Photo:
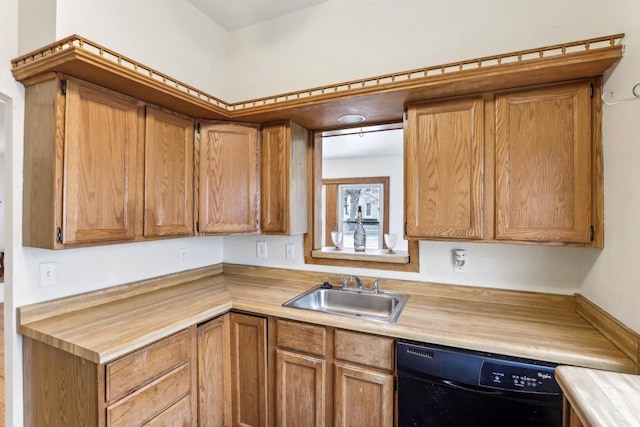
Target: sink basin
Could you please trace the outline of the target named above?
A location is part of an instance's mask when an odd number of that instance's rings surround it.
[[[410,296],[405,294],[381,291],[377,293],[366,290],[343,289],[339,287],[326,288],[325,285],[319,285],[307,291],[284,303],[283,306],[322,312],[361,319],[365,319],[395,324]]]

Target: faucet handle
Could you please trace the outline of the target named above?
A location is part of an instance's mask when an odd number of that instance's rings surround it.
[[[372,290],[374,294],[377,294],[379,291],[379,281],[382,279],[375,279],[372,285]]]
[[[347,289],[348,287],[348,283],[350,282],[351,278],[343,275],[342,278],[342,289]]]

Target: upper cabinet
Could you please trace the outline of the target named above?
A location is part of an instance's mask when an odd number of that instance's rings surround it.
[[[262,128],[261,155],[261,226],[264,234],[274,234],[293,235],[306,233],[308,228],[307,204],[308,196],[308,131],[294,122],[289,122],[267,125]]]
[[[575,242],[589,244],[596,227],[591,214],[592,194],[592,173],[595,169],[592,163],[591,100],[592,86],[588,82],[570,85],[497,95],[496,101],[496,238],[510,240]]]
[[[405,134],[405,182],[407,234],[412,237],[426,238],[433,237],[482,238],[482,179],[484,144],[484,104],[482,98],[475,98],[413,106],[408,109]]]
[[[26,116],[24,156],[24,200],[23,245],[51,249],[135,241],[151,238],[194,235],[193,155],[193,120],[150,106],[145,107],[139,100],[84,82],[60,75],[26,87]]]
[[[146,118],[145,149],[144,237],[177,235],[186,236],[194,234],[193,188],[194,122],[190,119],[148,105]]]
[[[202,122],[197,142],[198,198],[198,229],[201,234],[224,234],[257,233],[259,229],[259,212],[258,208],[260,199],[259,182],[259,132],[256,126],[236,124]]]
[[[52,78],[26,88],[26,116],[24,156],[24,204],[23,245],[52,249],[99,242],[129,241],[135,239],[136,193],[139,183],[136,168],[140,153],[144,111],[134,99],[93,85],[70,79]]]
[[[486,94],[482,97],[413,105],[408,108],[406,127],[406,172],[405,178],[407,237],[417,239],[454,239],[521,243],[556,244],[596,247],[603,246],[601,151],[599,93],[600,78],[566,84]]]

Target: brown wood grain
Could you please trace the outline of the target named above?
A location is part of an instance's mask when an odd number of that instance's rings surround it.
[[[615,41],[605,47],[598,47],[590,41],[571,43],[563,46],[588,45],[588,49],[577,52],[568,51],[562,55],[535,56],[531,59],[521,60],[530,57],[522,52],[550,52],[549,47],[493,56],[493,63],[469,68],[466,64],[473,64],[483,58],[431,67],[438,71],[425,76],[424,70],[413,70],[365,79],[370,82],[389,81],[385,84],[364,84],[360,81],[339,83],[256,100],[239,101],[229,110],[224,102],[209,102],[207,98],[219,101],[216,97],[193,90],[185,91],[178,87],[191,87],[165,75],[166,82],[174,82],[175,86],[167,84],[163,80],[148,76],[76,45],[64,50],[44,48],[47,54],[35,54],[38,58],[12,70],[16,79],[28,85],[42,74],[54,71],[65,72],[137,98],[190,116],[205,119],[223,119],[259,123],[268,123],[291,119],[310,129],[328,129],[337,127],[336,118],[346,111],[364,112],[370,124],[402,119],[403,107],[406,103],[522,86],[596,76],[601,74],[622,57],[622,44],[614,44],[623,34],[603,38]],[[93,43],[88,43],[101,52],[110,50]],[[496,61],[503,57],[520,58],[515,61]],[[419,78],[406,79],[402,77],[413,73]],[[141,64],[137,64],[141,70],[153,70]],[[113,51],[114,57],[127,58]],[[562,44],[554,48],[564,51]],[[443,71],[454,68],[455,72]],[[18,57],[13,64],[21,62]]]
[[[182,365],[189,362],[191,357],[190,331],[186,330],[175,335],[164,339],[106,365],[106,398],[108,402],[114,402],[134,390],[139,388]]]
[[[158,236],[175,235],[188,236],[194,234],[193,197],[194,125],[193,120],[147,105],[146,114],[145,151],[144,168],[145,172],[144,183],[144,236]]]
[[[143,425],[162,413],[179,401],[190,394],[191,388],[191,363],[186,363],[160,378],[112,405],[107,408],[107,427],[115,427],[137,425]]]
[[[135,191],[138,142],[138,100],[83,82],[68,78],[65,120],[63,183],[63,243],[68,244],[102,241],[126,241],[134,238],[136,205]]]
[[[435,237],[482,238],[482,209],[483,191],[482,178],[484,151],[484,106],[482,98],[474,98],[411,106],[409,107],[405,139],[405,214],[408,236],[416,238]]]
[[[267,379],[267,327],[266,318],[235,313],[231,313],[230,322],[232,401],[232,425],[237,425],[251,427],[266,427],[269,414],[267,394],[268,390]]]
[[[198,219],[200,232],[205,234],[256,233],[259,228],[259,206],[260,202],[259,181],[259,159],[260,153],[259,134],[255,126],[235,124],[209,123],[202,122],[201,126],[199,148],[199,172]]]
[[[591,137],[590,82],[498,95],[496,102],[496,238],[501,239],[544,241],[564,241],[590,244],[592,190],[591,165],[592,142]]]
[[[640,413],[638,409],[640,405],[640,376],[602,371],[571,366],[561,366],[556,369],[556,378],[571,408],[569,427],[612,427],[640,425]]]
[[[224,315],[198,326],[198,425],[202,427],[220,427],[232,425],[232,411],[231,368],[229,315]]]
[[[335,381],[335,410],[334,419],[336,427],[361,425],[365,426],[392,427],[394,420],[394,407],[393,375],[372,371],[341,363],[336,362]]]
[[[326,362],[322,359],[306,355],[298,354],[283,350],[277,349],[276,354],[277,385],[276,404],[276,424],[285,427],[311,426],[324,427],[328,424],[326,403],[328,390],[327,381]]]
[[[335,330],[335,358],[339,360],[355,363],[361,365],[368,366],[389,371],[393,371],[395,366],[395,340],[390,338],[364,334],[340,330]]]
[[[291,140],[287,123],[274,124],[262,127],[261,178],[261,223],[262,231],[266,234],[282,234],[286,233],[289,220],[289,188],[290,184],[289,173],[291,162],[290,152],[291,148]]]
[[[318,356],[327,356],[327,335],[326,328],[316,325],[306,324],[278,319],[276,328],[277,332],[277,337],[276,346]]]
[[[635,372],[637,364],[576,313],[572,296],[445,285],[388,279],[380,282],[380,289],[410,293],[410,298],[397,323],[385,324],[284,307],[283,303],[324,280],[336,283],[340,275],[333,274],[228,265],[226,273],[148,292],[119,300],[110,296],[108,302],[86,309],[69,312],[27,323],[20,322],[20,333],[96,362],[104,363],[193,325],[233,309],[262,315],[390,337],[402,338],[561,363],[626,372]],[[368,287],[373,278],[362,277]]]
[[[186,396],[172,406],[145,424],[145,427],[162,427],[166,426],[179,427],[187,427],[192,426],[195,424],[193,420],[191,409],[191,401],[190,396]]]

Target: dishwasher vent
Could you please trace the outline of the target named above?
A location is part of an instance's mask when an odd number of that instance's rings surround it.
[[[422,357],[431,359],[434,357],[434,353],[431,351],[417,349],[411,348],[407,348],[407,353],[416,355]]]

